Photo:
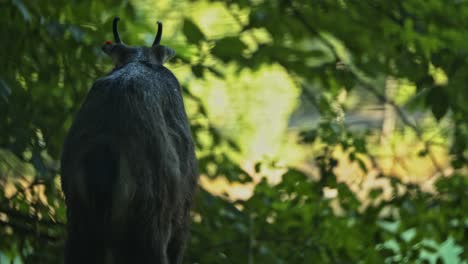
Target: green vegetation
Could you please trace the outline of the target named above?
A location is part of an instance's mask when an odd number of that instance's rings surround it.
[[[201,185],[193,212],[192,237],[185,259],[188,263],[468,263],[468,150],[468,24],[468,3],[464,1],[414,0],[401,1],[365,0],[328,0],[310,1],[276,0],[193,1],[159,0],[128,1],[54,0],[48,1],[0,0],[1,65],[0,72],[0,263],[60,263],[64,238],[65,210],[59,182],[59,158],[64,137],[75,113],[94,80],[109,71],[112,66],[99,47],[111,36],[111,20],[116,14],[121,17],[120,32],[126,43],[148,45],[153,41],[157,18],[165,23],[163,44],[173,47],[179,55],[167,66],[176,74],[182,86],[196,142],[201,176]]]

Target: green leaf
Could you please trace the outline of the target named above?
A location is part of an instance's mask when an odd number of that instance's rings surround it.
[[[304,144],[312,143],[316,140],[318,135],[317,130],[316,130],[312,129],[314,130],[301,131],[299,135],[299,143]]]
[[[443,263],[460,263],[460,255],[463,251],[463,248],[455,243],[455,240],[451,237],[450,237],[440,245],[439,252],[440,256],[443,261]]]
[[[203,33],[196,24],[194,24],[191,20],[187,19],[184,19],[183,28],[182,30],[187,39],[190,43],[194,43],[196,44],[205,39],[205,37]]]
[[[385,221],[383,220],[378,222],[378,226],[387,231],[393,234],[394,234],[398,231],[400,224],[400,222],[396,221],[393,222],[389,221]]]
[[[417,233],[416,228],[411,228],[405,231],[400,235],[403,240],[407,242],[411,241],[416,235]]]
[[[225,77],[223,73],[218,70],[213,68],[214,67],[207,67],[206,69],[217,77],[219,78],[223,78]]]
[[[439,120],[446,114],[449,108],[449,99],[447,94],[445,90],[441,87],[436,86],[431,89],[426,98],[426,101],[429,106],[430,107],[433,114],[436,119]]]
[[[237,37],[227,37],[222,39],[221,39],[216,42],[216,46],[211,50],[212,54],[224,61],[226,62],[237,57],[241,56],[242,52],[247,46]]]
[[[254,169],[256,173],[259,173],[260,172],[262,163],[260,162],[256,162],[258,163],[255,163]]]
[[[379,197],[383,193],[383,189],[381,188],[374,188],[370,190],[369,195],[370,199],[374,200],[375,199]]]
[[[192,71],[194,75],[198,78],[203,78],[204,76],[204,70],[202,65],[194,65],[190,68],[192,68]]]
[[[451,161],[451,165],[456,169],[461,169],[465,164],[465,162],[463,160],[459,159],[455,159]]]
[[[358,158],[357,161],[359,166],[364,173],[367,173],[368,172],[367,167],[364,161],[363,160]]]

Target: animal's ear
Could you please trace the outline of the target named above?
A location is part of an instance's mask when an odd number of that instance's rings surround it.
[[[168,47],[161,45],[156,45],[158,46],[153,46],[152,48],[157,61],[161,64],[163,64],[174,57],[176,53],[175,52],[174,50]]]

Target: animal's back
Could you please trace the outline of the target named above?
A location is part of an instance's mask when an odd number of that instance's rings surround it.
[[[96,201],[87,201],[97,203],[111,199],[114,184],[119,179],[118,175],[133,172],[132,180],[136,182],[145,182],[147,186],[137,186],[142,188],[155,187],[147,184],[159,177],[151,174],[157,174],[162,167],[168,167],[160,161],[160,156],[169,156],[172,167],[178,167],[177,152],[177,145],[190,143],[191,137],[184,129],[188,128],[185,114],[182,99],[177,81],[170,71],[163,66],[138,63],[130,63],[95,82],[86,99],[76,117],[67,137],[64,148],[62,162],[64,192],[70,192],[68,188],[79,188],[80,200],[85,201],[96,195]],[[132,168],[122,168],[124,162]],[[84,176],[85,182],[79,182]],[[168,109],[165,114],[164,108]]]
[[[76,116],[65,142],[62,158],[62,188],[66,197],[68,238],[66,245],[65,263],[144,263],[181,263],[188,232],[189,213],[197,180],[197,168],[192,137],[185,111],[179,85],[174,75],[162,65],[176,54],[170,47],[160,45],[163,24],[158,21],[158,31],[151,47],[131,46],[122,43],[117,28],[118,17],[113,20],[114,43],[107,41],[101,49],[112,58],[116,67],[112,72],[96,81]]]
[[[139,247],[151,242],[151,233],[145,232],[136,234],[133,230],[137,226],[145,225],[147,214],[163,213],[173,211],[176,215],[165,214],[170,218],[183,218],[188,202],[178,197],[183,192],[182,198],[193,191],[194,186],[187,187],[180,182],[184,176],[195,184],[195,160],[188,122],[186,118],[179,86],[174,76],[164,66],[131,63],[96,81],[76,117],[65,143],[62,161],[62,184],[68,203],[76,203],[70,208],[85,208],[80,214],[82,222],[76,224],[95,231],[94,244],[99,242],[98,248],[103,248],[102,252],[110,252],[105,248]],[[178,157],[192,154],[193,158],[181,161]],[[168,234],[161,243],[169,244],[170,238]],[[115,249],[110,251],[112,255],[124,251]],[[161,229],[170,229],[172,226],[160,226]],[[78,198],[68,194],[78,194]],[[181,210],[172,210],[178,206]]]

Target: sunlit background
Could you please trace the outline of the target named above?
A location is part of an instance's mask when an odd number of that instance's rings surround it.
[[[112,38],[111,21],[115,15],[121,16],[120,31],[123,41],[129,45],[151,45],[159,19],[165,24],[162,44],[173,48],[178,55],[167,66],[177,77],[181,85],[196,144],[200,168],[200,188],[193,214],[192,236],[185,263],[468,263],[467,171],[468,115],[468,36],[468,4],[463,1],[366,1],[327,0],[310,2],[286,0],[191,1],[153,0],[125,1],[48,1],[0,0],[1,47],[0,86],[0,263],[60,263],[64,236],[65,210],[58,177],[60,153],[64,136],[93,81],[112,69],[111,62],[100,49],[103,42]]]

